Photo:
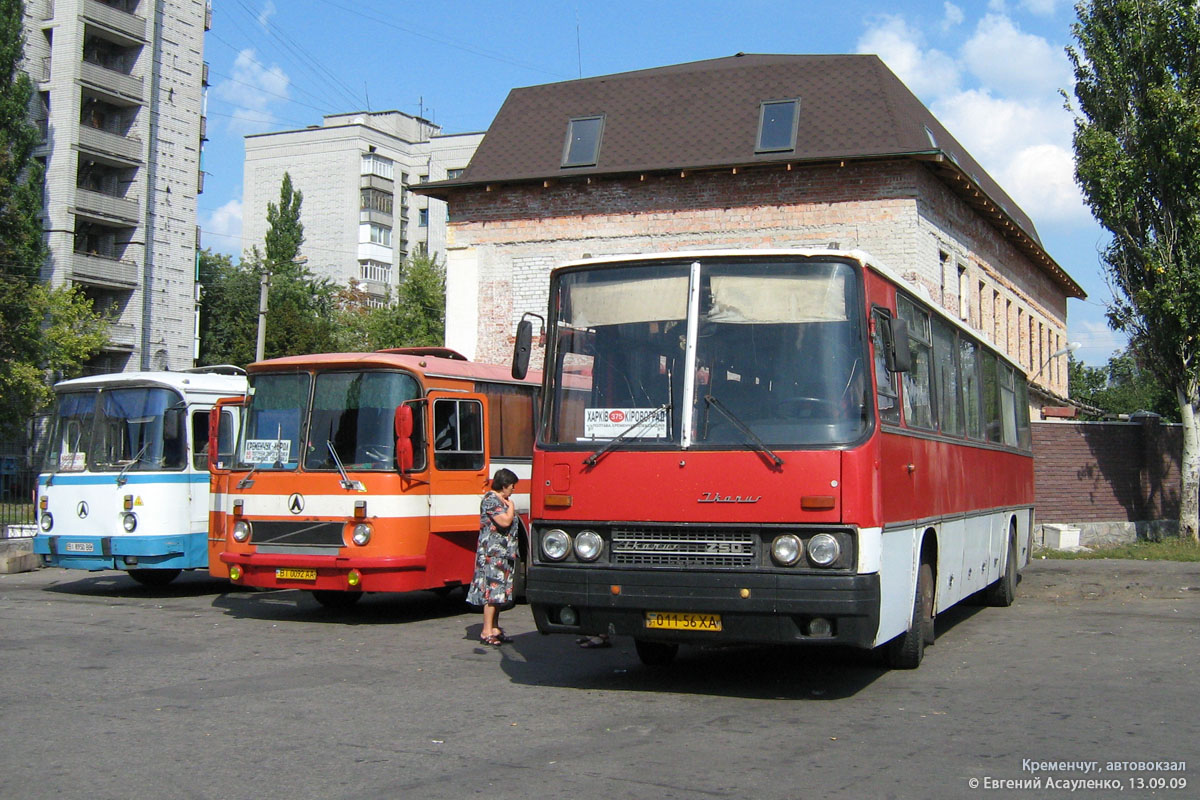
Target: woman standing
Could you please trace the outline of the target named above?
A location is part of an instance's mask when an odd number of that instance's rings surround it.
[[[500,469],[495,474],[490,489],[484,493],[480,511],[480,532],[477,547],[475,572],[467,597],[469,605],[483,605],[483,625],[480,642],[495,647],[511,640],[498,625],[500,607],[510,604],[513,598],[513,581],[519,549],[517,514],[511,497],[519,478],[509,469]]]

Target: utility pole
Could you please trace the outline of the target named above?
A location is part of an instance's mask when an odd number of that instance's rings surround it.
[[[260,291],[257,334],[256,352],[255,361],[263,361],[265,354],[266,318],[268,307],[268,298],[271,274],[269,270],[264,270],[260,278]]]

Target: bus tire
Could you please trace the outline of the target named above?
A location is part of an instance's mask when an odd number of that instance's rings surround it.
[[[354,592],[335,590],[312,590],[313,597],[320,605],[327,609],[338,611],[351,609],[361,598],[363,592]]]
[[[640,661],[647,666],[667,666],[673,661],[678,651],[678,644],[647,641],[635,638],[635,648]]]
[[[1010,532],[1009,543],[1003,576],[985,590],[985,601],[987,605],[994,607],[1006,607],[1011,606],[1015,598],[1018,580],[1017,555],[1015,532]]]
[[[885,661],[892,669],[916,669],[923,659],[925,646],[934,640],[933,597],[934,591],[933,572],[931,564],[926,561],[921,563],[918,573],[914,599],[912,619],[908,630],[885,645]]]
[[[182,573],[180,569],[132,569],[127,572],[130,577],[140,584],[150,588],[160,588],[169,584]]]

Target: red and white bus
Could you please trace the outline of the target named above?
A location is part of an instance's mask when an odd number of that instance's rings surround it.
[[[443,591],[469,584],[473,575],[481,493],[496,468],[508,467],[521,479],[514,497],[519,511],[527,512],[536,383],[512,379],[509,369],[466,361],[450,350],[431,348],[297,356],[257,362],[248,367],[249,388],[236,452],[223,456],[213,453],[214,492],[210,536],[214,560],[236,585],[309,590],[322,605],[348,607],[366,592]]]
[[[532,548],[526,593],[540,632],[632,635],[643,662],[662,664],[672,660],[680,644],[733,643],[845,644],[881,650],[892,667],[916,668],[934,635],[934,615],[973,594],[1007,606],[1030,550],[1034,495],[1026,378],[1019,368],[899,277],[858,251],[755,250],[677,253],[575,262],[553,270],[550,283],[542,406],[533,463]],[[513,374],[521,374],[528,359],[532,323],[526,318],[519,327]]]

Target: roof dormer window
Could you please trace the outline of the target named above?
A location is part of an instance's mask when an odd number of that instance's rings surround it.
[[[595,166],[598,162],[598,155],[603,128],[604,115],[570,118],[563,152],[562,167],[570,167]]]
[[[760,104],[760,114],[756,152],[773,152],[795,150],[795,145],[799,103],[798,99],[767,101]]]

